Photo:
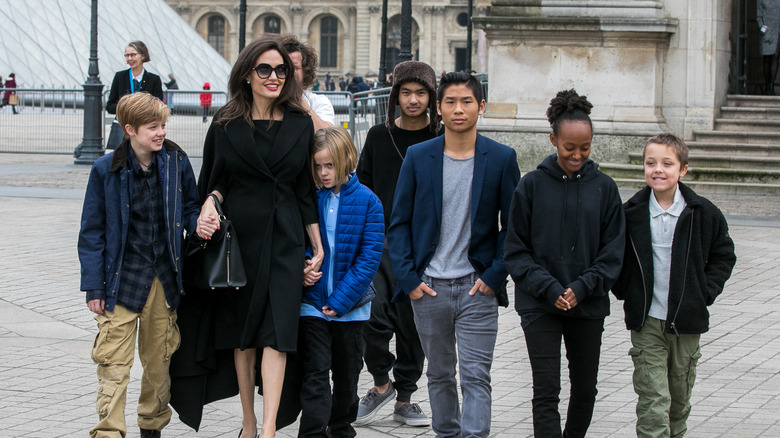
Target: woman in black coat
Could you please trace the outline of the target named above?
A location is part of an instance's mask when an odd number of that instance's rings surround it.
[[[257,420],[254,412],[255,366],[259,357],[261,381],[264,397],[262,437],[274,437],[287,353],[296,352],[298,323],[304,273],[305,233],[312,243],[315,254],[307,268],[318,271],[323,257],[309,156],[314,131],[311,119],[299,104],[302,93],[301,85],[295,81],[293,64],[278,42],[278,36],[269,35],[256,40],[241,52],[232,70],[229,81],[231,100],[216,116],[205,141],[203,163],[198,185],[204,203],[199,219],[198,234],[207,239],[210,233],[206,230],[218,220],[212,193],[219,199],[225,214],[232,222],[237,235],[248,282],[241,290],[207,293],[213,300],[202,300],[200,320],[190,327],[188,308],[180,318],[183,339],[202,336],[198,343],[214,349],[217,360],[196,357],[196,366],[203,365],[212,375],[224,377],[224,352],[231,351],[243,410],[242,437],[255,437]],[[210,390],[231,392],[219,387],[218,377],[200,393],[213,400],[230,395],[226,393],[210,397]],[[213,328],[204,334],[203,327],[208,322]]]
[[[130,69],[116,72],[111,87],[106,107],[107,112],[111,114],[116,114],[116,109],[119,99],[126,94],[130,94],[141,91],[147,92],[163,101],[162,81],[158,75],[145,71],[143,64],[150,61],[149,51],[144,43],[140,41],[131,41],[125,49],[125,59]]]

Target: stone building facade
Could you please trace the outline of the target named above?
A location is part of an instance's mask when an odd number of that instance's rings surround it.
[[[474,18],[475,26],[486,32],[488,68],[490,87],[487,110],[481,126],[499,140],[522,149],[534,167],[544,155],[552,153],[548,138],[549,128],[544,112],[557,91],[573,88],[587,96],[594,106],[592,117],[597,140],[594,144],[594,159],[618,162],[625,160],[627,150],[635,150],[648,136],[663,132],[671,132],[690,140],[695,131],[710,129],[729,92],[730,65],[732,61],[731,34],[733,9],[738,0],[493,0],[489,16]]]
[[[320,0],[316,1],[288,0],[247,0],[246,27],[246,42],[265,33],[293,33],[303,40],[309,41],[320,54],[320,75],[328,72],[337,77],[343,75],[375,76],[379,70],[380,56],[382,0]],[[415,0],[412,4],[412,52],[414,58],[428,63],[437,71],[462,70],[466,64],[467,32],[467,0]],[[169,5],[207,41],[232,64],[237,56],[239,24],[239,2],[235,0],[165,0]],[[393,1],[388,3],[387,72],[391,72],[400,51],[400,23],[401,1]],[[474,32],[472,39],[472,68],[483,73],[487,66],[485,54],[486,42],[483,32]],[[488,15],[490,4],[488,0],[475,0],[472,15]]]

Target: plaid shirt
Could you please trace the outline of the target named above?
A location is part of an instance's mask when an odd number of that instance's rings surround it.
[[[168,303],[174,309],[179,303],[175,273],[171,264],[165,240],[164,206],[160,191],[155,153],[146,172],[142,169],[130,147],[128,161],[133,170],[131,213],[128,239],[122,267],[122,275],[116,302],[131,311],[141,313],[148,297],[155,276],[160,280]]]

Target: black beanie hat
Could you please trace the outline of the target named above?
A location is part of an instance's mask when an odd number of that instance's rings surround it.
[[[428,64],[418,61],[406,61],[396,65],[393,71],[393,86],[388,101],[388,106],[386,126],[391,129],[395,126],[395,114],[401,85],[408,82],[417,82],[421,84],[428,90],[429,96],[428,111],[429,109],[429,125],[432,132],[436,132],[438,128],[440,118],[439,118],[436,106],[437,95],[436,94],[436,75],[433,69]]]

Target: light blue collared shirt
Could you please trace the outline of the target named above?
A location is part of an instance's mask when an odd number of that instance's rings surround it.
[[[671,254],[675,228],[680,215],[683,211],[687,204],[681,194],[678,186],[675,191],[674,199],[672,204],[666,211],[661,207],[655,197],[655,192],[651,193],[649,205],[651,237],[654,270],[653,297],[648,316],[661,320],[667,320],[669,286],[671,266]]]

